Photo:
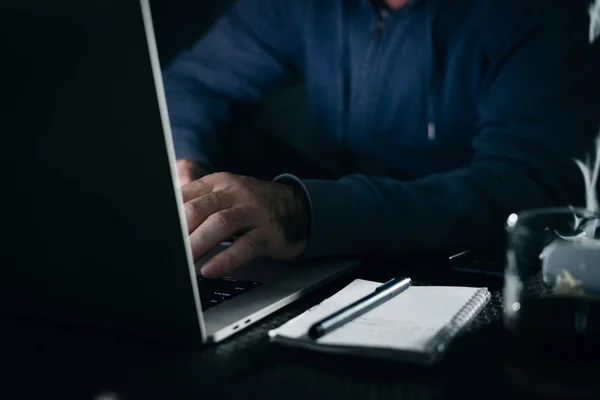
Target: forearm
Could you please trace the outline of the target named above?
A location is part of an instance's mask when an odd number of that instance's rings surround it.
[[[176,155],[178,159],[186,159],[200,163],[211,170],[221,170],[224,143],[230,109],[235,104],[246,104],[256,102],[267,92],[298,79],[298,74],[294,67],[297,61],[301,33],[295,24],[303,1],[263,0],[240,0],[216,23],[209,33],[184,54],[176,59],[164,72],[164,83]]]
[[[202,88],[201,81],[187,75],[185,62],[181,62],[165,72],[164,77],[166,94],[175,154],[178,160],[188,160],[204,167],[209,170],[218,170],[221,165],[224,145],[224,131],[226,127],[225,123],[230,104],[210,94],[208,90]]]
[[[551,170],[528,173],[518,166],[500,162],[488,162],[483,164],[411,182],[403,182],[388,178],[370,178],[360,175],[348,176],[338,181],[310,180],[300,180],[289,175],[279,177],[278,181],[295,180],[303,186],[308,196],[311,214],[310,236],[304,257],[410,253],[415,252],[443,252],[466,249],[503,236],[504,222],[508,214],[526,209],[575,203],[582,198],[582,185],[578,185],[577,177],[573,170],[568,170],[574,185],[565,184],[551,176]]]
[[[478,125],[480,129],[472,143],[473,158],[471,163],[458,170],[434,175],[412,182],[403,182],[389,178],[370,178],[359,175],[348,176],[338,181],[298,180],[306,190],[311,203],[311,233],[305,257],[313,256],[460,250],[503,236],[505,218],[511,213],[526,209],[550,206],[581,205],[583,200],[583,180],[574,163],[573,158],[584,158],[585,151],[591,148],[598,126],[598,52],[588,44],[587,9],[583,1],[568,3],[555,3],[543,9],[533,3],[525,7],[528,24],[515,26],[507,20],[507,27],[499,26],[505,32],[490,39],[486,52],[490,65],[490,73],[483,85],[478,110]]]

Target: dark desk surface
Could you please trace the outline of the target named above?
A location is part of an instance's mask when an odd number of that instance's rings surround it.
[[[443,398],[509,398],[503,381],[501,357],[502,349],[500,295],[503,278],[433,270],[424,265],[401,269],[371,263],[353,274],[297,302],[220,344],[195,351],[171,348],[114,337],[106,334],[78,331],[21,321],[1,320],[2,336],[0,352],[3,369],[0,389],[11,394],[2,398],[32,398],[123,399],[146,398],[183,399],[255,398],[260,399],[283,398],[287,400],[310,398],[434,399]],[[406,270],[419,284],[486,286],[493,292],[493,300],[467,332],[455,342],[441,365],[434,369],[428,369],[312,353],[283,348],[268,342],[266,333],[342,287],[356,277],[383,281]]]

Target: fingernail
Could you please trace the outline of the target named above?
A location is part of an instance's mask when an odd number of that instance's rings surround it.
[[[200,272],[203,277],[206,277],[206,274],[209,273],[210,273],[210,268],[208,268],[206,264],[201,267]]]

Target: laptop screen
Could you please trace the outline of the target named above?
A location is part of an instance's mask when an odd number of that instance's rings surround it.
[[[165,132],[165,106],[159,100],[162,87],[155,85],[155,78],[160,76],[159,60],[149,57],[155,50],[153,36],[145,37],[152,24],[144,23],[142,8],[148,14],[147,1],[43,1],[13,0],[0,4],[0,48],[2,52],[2,164],[0,169],[4,187],[0,218],[10,239],[3,253],[2,310],[32,312],[55,319],[68,318],[98,324],[128,326],[131,313],[147,312],[148,324],[157,323],[198,331],[198,318],[190,282],[191,277],[169,156],[170,137]],[[165,312],[178,296],[187,298],[179,312],[197,317],[188,319]],[[143,291],[146,296],[132,296],[132,288]],[[132,332],[141,327],[129,325]]]

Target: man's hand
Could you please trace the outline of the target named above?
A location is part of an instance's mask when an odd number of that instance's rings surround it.
[[[182,159],[176,161],[177,170],[180,186],[186,185],[193,181],[202,177],[208,175],[208,171],[196,163],[188,160]]]
[[[220,277],[255,258],[261,256],[282,259],[295,258],[303,253],[308,239],[309,213],[305,196],[300,188],[224,173],[215,173],[194,181],[181,188],[193,256],[197,260],[224,241],[236,236],[230,247],[211,258],[201,269],[202,275],[208,278]]]

